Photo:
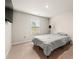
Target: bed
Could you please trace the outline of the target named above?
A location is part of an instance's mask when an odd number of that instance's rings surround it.
[[[55,49],[67,44],[67,43],[71,41],[71,39],[67,34],[59,33],[54,33],[52,34],[47,34],[35,36],[34,37],[32,41],[34,44],[34,45],[38,46],[42,48],[45,55],[48,56],[52,53],[51,52],[55,50]]]

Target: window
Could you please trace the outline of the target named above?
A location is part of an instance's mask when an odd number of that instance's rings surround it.
[[[39,34],[40,30],[40,20],[35,19],[33,20],[32,21],[32,33],[35,34]]]

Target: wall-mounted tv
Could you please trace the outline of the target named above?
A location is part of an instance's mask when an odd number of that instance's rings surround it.
[[[11,22],[12,24],[13,20],[13,9],[12,9],[5,7],[5,20]]]
[[[10,0],[5,0],[5,21],[8,21],[12,23],[13,21],[13,8],[12,1]]]

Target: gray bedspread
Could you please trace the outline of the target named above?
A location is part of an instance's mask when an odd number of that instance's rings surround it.
[[[50,55],[52,51],[59,47],[63,46],[64,45],[68,42],[72,40],[71,39],[68,35],[54,34],[47,34],[43,35],[35,36],[32,41],[34,44],[34,45],[38,46],[42,48],[45,55],[48,56]]]

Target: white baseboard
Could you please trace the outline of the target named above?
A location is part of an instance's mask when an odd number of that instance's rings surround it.
[[[5,59],[8,55],[11,49],[12,45],[10,45],[10,46],[6,52],[5,57]]]
[[[12,45],[15,45],[24,43],[33,42],[31,40],[29,41],[25,41],[13,42]]]

